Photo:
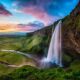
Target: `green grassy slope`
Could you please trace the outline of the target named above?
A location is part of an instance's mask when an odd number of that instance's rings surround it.
[[[1,76],[0,79],[3,80],[8,80],[6,79],[11,80],[80,80],[80,70],[76,70],[73,68],[74,69],[68,68],[66,69],[62,68],[57,68],[43,69],[39,70],[41,69],[37,69],[33,67],[27,66],[23,66],[25,67],[22,67],[13,71],[13,72],[5,76]],[[80,63],[79,65],[76,65],[75,68],[78,67],[80,67]]]

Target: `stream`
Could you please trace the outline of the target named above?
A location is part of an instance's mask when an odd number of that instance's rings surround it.
[[[1,49],[0,51],[3,52],[15,52],[13,53],[17,54],[15,53],[23,55],[34,60],[36,60],[35,57],[32,56],[32,55],[24,53],[24,52],[17,51],[15,50],[11,50]],[[16,65],[11,65],[7,63],[3,62],[0,62],[0,64],[3,64],[9,67],[21,67],[25,65],[27,64],[22,64],[18,66]]]

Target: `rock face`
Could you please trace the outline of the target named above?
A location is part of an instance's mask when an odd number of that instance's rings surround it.
[[[80,54],[80,2],[70,15],[66,17],[63,21],[62,27],[63,39],[63,50],[72,55],[75,55]]]

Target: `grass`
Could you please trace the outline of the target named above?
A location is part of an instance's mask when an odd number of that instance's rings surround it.
[[[29,38],[25,36],[26,37],[0,37],[0,49],[7,49],[11,50],[9,49],[13,50],[17,50],[21,51],[26,52],[26,53],[31,51],[31,50],[42,42],[42,40],[41,36],[37,35],[36,35],[29,37]]]
[[[16,50],[20,48],[21,48],[23,43],[22,42],[24,38],[25,37],[12,37],[14,38],[10,37],[0,37],[0,49],[12,49]]]
[[[19,65],[26,62],[27,60],[28,59],[24,56],[23,55],[10,52],[0,52],[0,61],[11,64]]]
[[[42,40],[40,36],[36,35],[33,36],[29,37],[24,36],[14,37],[0,37],[0,50],[2,49],[11,50],[15,50],[23,52],[27,53],[26,54],[31,52],[35,46],[35,49],[38,47],[36,46],[40,44]],[[33,65],[34,61],[31,59],[20,54],[17,54],[13,52],[4,52],[0,51],[0,60],[2,62],[14,65],[29,64]],[[4,69],[5,71],[9,69],[9,67],[7,67],[3,64],[0,64],[0,68],[1,66],[0,70],[1,72],[0,71],[0,75],[2,73],[3,75],[4,73]],[[32,54],[34,52],[33,50]]]
[[[76,69],[76,67],[80,67],[79,66],[80,64],[79,64],[77,65],[76,65],[75,69],[72,70],[70,66],[70,68],[61,68],[55,67],[57,68],[53,67],[55,68],[43,69],[39,69],[29,66],[24,66],[18,69],[16,69],[10,73],[6,75],[0,77],[1,80],[8,80],[6,79],[11,80],[80,80],[80,69],[78,68],[77,72]]]
[[[15,69],[17,67],[13,68],[9,67],[6,65],[4,64],[17,65],[15,66],[25,65],[29,65],[27,64],[33,65],[33,60],[20,54],[13,53],[7,52],[0,52],[0,62],[3,62],[3,64],[0,64],[0,75],[4,75],[9,73]]]
[[[6,75],[12,72],[15,68],[11,68],[6,66],[7,65],[1,64],[0,65],[0,77],[2,75]]]

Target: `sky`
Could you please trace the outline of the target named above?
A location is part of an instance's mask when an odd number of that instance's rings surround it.
[[[10,24],[9,27],[10,29],[11,27],[11,31],[21,31],[25,32],[24,31],[28,32],[29,31],[33,31],[37,30],[41,28],[52,24],[56,21],[63,18],[71,13],[71,11],[75,8],[79,1],[80,0],[0,0],[0,23],[1,29],[0,27],[0,32],[10,32],[10,30],[9,30],[4,26],[3,25],[4,29],[2,29],[2,25],[6,24]],[[16,24],[17,26],[16,28],[11,26],[13,23],[13,25]],[[20,25],[21,24],[23,25]]]

